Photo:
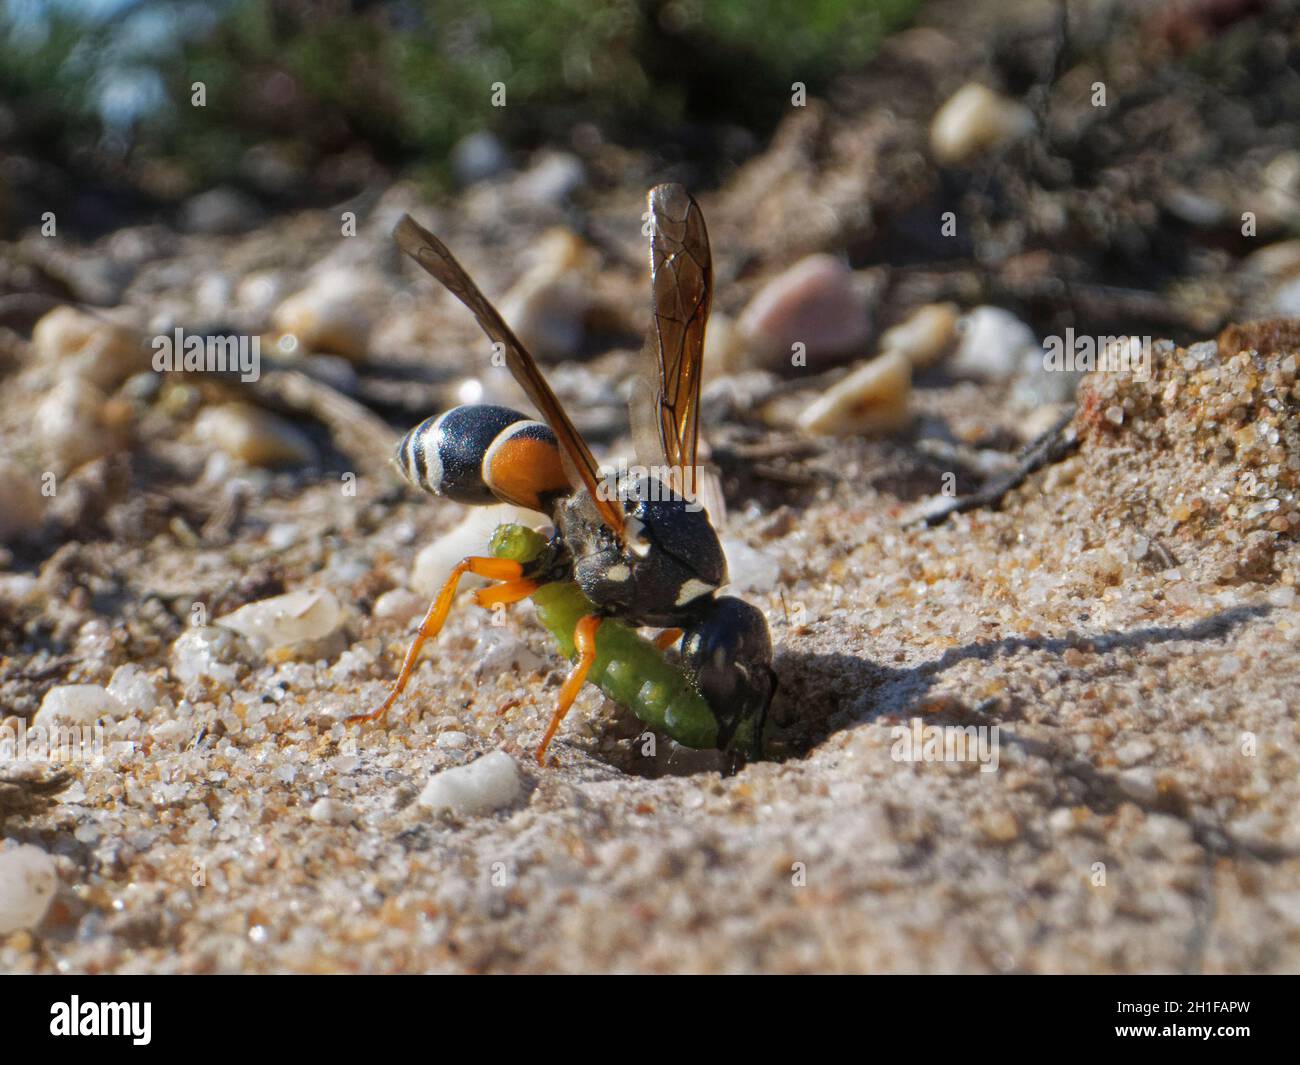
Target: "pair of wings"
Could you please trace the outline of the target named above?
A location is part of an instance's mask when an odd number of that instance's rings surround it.
[[[677,183],[652,187],[647,198],[651,226],[650,263],[653,320],[645,345],[651,355],[652,399],[648,405],[656,423],[659,458],[670,468],[674,490],[689,496],[694,485],[699,433],[698,419],[704,337],[713,288],[711,253],[703,215],[696,201]],[[594,456],[542,374],[536,361],[442,242],[405,214],[393,232],[398,245],[470,310],[489,339],[502,348],[508,368],[557,436],[571,484],[587,489],[603,521],[621,541],[625,517],[616,500],[597,490],[602,477]]]

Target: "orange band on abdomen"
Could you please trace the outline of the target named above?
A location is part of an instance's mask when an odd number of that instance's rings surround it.
[[[483,464],[483,479],[496,497],[519,506],[542,511],[546,509],[547,497],[569,492],[570,485],[564,470],[558,445],[548,431],[536,432],[537,423],[522,422],[503,430],[485,454]]]

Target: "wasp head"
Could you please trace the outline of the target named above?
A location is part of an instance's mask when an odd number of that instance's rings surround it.
[[[772,645],[764,613],[742,599],[724,596],[712,600],[712,610],[696,625],[686,631],[682,644],[683,666],[708,703],[718,723],[717,746],[732,756],[734,764],[761,757],[767,712],[776,688],[776,677],[771,667]]]

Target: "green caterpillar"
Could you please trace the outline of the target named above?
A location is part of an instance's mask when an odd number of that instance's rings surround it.
[[[625,623],[606,617],[596,634],[596,658],[586,678],[608,697],[633,712],[637,718],[687,747],[703,749],[717,747],[718,723],[705,698],[694,688],[682,670],[668,661],[662,652]],[[531,596],[539,619],[555,638],[563,654],[573,661],[577,655],[573,634],[580,619],[598,610],[573,581],[558,581],[542,585]],[[489,544],[492,556],[527,564],[539,556],[548,543],[542,535],[520,524],[499,525]],[[736,736],[738,741],[748,744],[752,736]]]

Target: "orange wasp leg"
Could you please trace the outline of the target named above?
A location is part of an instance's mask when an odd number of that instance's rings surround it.
[[[395,685],[382,705],[374,712],[346,717],[345,724],[374,721],[382,718],[404,690],[424,643],[437,635],[447,618],[461,577],[467,572],[490,579],[515,583],[522,579],[523,565],[513,560],[490,557],[471,556],[464,559],[455,566],[422,622],[406,655]]]
[[[679,628],[669,628],[664,630],[655,637],[653,641],[656,647],[662,651],[669,648],[680,639],[683,634],[683,630]]]
[[[512,604],[527,598],[541,586],[539,582],[524,577],[492,587],[481,589],[475,592],[475,598],[478,605],[488,608],[498,605]]]
[[[574,642],[579,656],[577,663],[567,678],[560,692],[558,704],[542,741],[536,752],[536,758],[539,766],[545,766],[545,753],[560,725],[585,682],[588,673],[596,657],[596,634],[602,619],[597,615],[587,615],[580,620],[575,629]]]

